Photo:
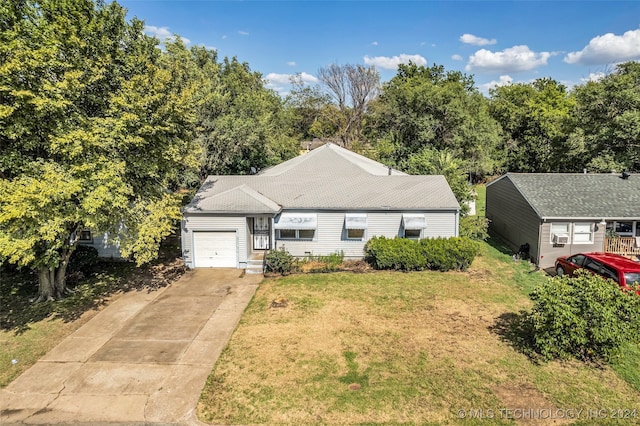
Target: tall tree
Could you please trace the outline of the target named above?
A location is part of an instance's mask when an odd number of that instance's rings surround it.
[[[332,103],[331,97],[325,92],[323,92],[319,85],[309,85],[304,82],[298,74],[291,78],[291,89],[285,100],[285,106],[290,114],[291,126],[294,132],[295,136],[302,140],[307,140],[315,138],[328,138],[334,136],[338,131],[337,124],[333,117],[340,112],[336,108]]]
[[[250,174],[252,169],[258,169],[281,162],[296,155],[299,150],[297,142],[292,138],[290,124],[285,112],[282,99],[275,93],[264,86],[264,82],[260,73],[252,71],[247,63],[241,63],[235,58],[225,59],[218,69],[211,67],[204,75],[213,83],[200,106],[198,117],[198,140],[203,149],[201,179],[210,174]]]
[[[530,83],[523,83],[501,86],[491,90],[491,114],[501,125],[505,134],[505,147],[507,159],[507,170],[519,172],[571,172],[579,169],[584,150],[580,139],[568,137],[573,127],[572,112],[575,105],[575,99],[568,92],[565,86],[553,79],[543,78]]]
[[[163,57],[156,40],[144,35],[142,21],[125,21],[125,10],[115,3],[107,5],[89,0],[0,0],[0,194],[0,259],[37,270],[39,281],[39,300],[60,297],[66,290],[65,272],[70,257],[77,244],[79,231],[85,228],[110,232],[116,242],[120,242],[123,256],[132,256],[140,263],[151,260],[156,254],[161,239],[170,233],[174,221],[180,217],[179,200],[168,191],[183,168],[196,165],[197,146],[192,142],[194,116],[191,98],[192,89],[179,72],[178,64]]]
[[[578,134],[584,141],[587,158],[595,163],[607,164],[613,167],[640,170],[640,62],[627,62],[617,66],[614,71],[598,81],[591,81],[575,89],[577,105],[575,112]]]
[[[338,136],[345,146],[349,146],[355,141],[359,141],[362,135],[363,121],[369,105],[372,100],[376,98],[380,85],[380,77],[375,67],[348,64],[344,65],[333,64],[319,69],[318,78],[327,92],[332,98],[338,109],[338,114],[331,115],[338,130]]]
[[[477,90],[471,77],[455,71],[445,71],[443,66],[424,67],[411,63],[400,65],[396,76],[383,86],[382,93],[372,109],[370,137],[375,140],[382,159],[393,164],[400,164],[411,155],[420,153],[425,149],[434,149],[438,151],[447,151],[455,157],[464,161],[463,167],[470,173],[478,176],[493,173],[500,168],[500,154],[497,150],[500,140],[500,127],[489,115],[487,101]]]

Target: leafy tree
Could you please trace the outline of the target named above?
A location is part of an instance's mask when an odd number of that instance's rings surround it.
[[[226,58],[219,67],[213,66],[211,57],[199,65],[209,88],[200,104],[198,116],[198,140],[203,149],[201,180],[210,174],[249,174],[252,168],[258,169],[281,162],[296,155],[299,149],[297,143],[291,136],[290,122],[285,112],[282,99],[272,91],[265,88],[261,74],[251,71],[248,64],[239,62],[236,58]]]
[[[467,174],[463,166],[463,161],[457,158],[449,150],[439,150],[429,147],[424,147],[420,152],[410,154],[407,160],[400,162],[400,167],[409,174],[417,174],[443,175],[454,193],[459,203],[461,203],[463,215],[468,211],[468,206],[466,202],[472,199],[471,189],[467,178]]]
[[[315,138],[326,138],[334,136],[339,132],[334,119],[332,119],[338,112],[336,108],[332,103],[330,96],[322,91],[319,85],[308,85],[304,83],[299,75],[291,77],[291,89],[285,100],[285,108],[290,112],[293,132],[301,140],[307,140]]]
[[[123,256],[132,256],[141,264],[155,257],[161,239],[169,233],[175,220],[180,217],[179,200],[167,191],[176,181],[181,170],[196,165],[197,146],[192,143],[194,116],[191,99],[192,87],[179,71],[179,64],[164,57],[155,40],[144,35],[142,21],[126,22],[124,9],[115,3],[107,5],[89,0],[44,0],[22,1],[0,0],[0,196],[0,260],[35,269],[39,278],[39,301],[59,297],[66,291],[65,274],[69,259],[77,244],[79,231],[85,228],[110,232],[116,242],[120,242]]]
[[[568,138],[572,128],[571,112],[575,104],[574,99],[567,91],[565,86],[550,78],[543,78],[530,83],[512,84],[491,89],[491,114],[501,125],[505,135],[505,145],[507,160],[507,170],[517,172],[571,172],[580,169],[584,151],[581,138]]]
[[[615,71],[598,81],[591,81],[575,89],[575,93],[577,104],[575,115],[577,126],[584,140],[587,155],[587,161],[599,157],[606,156],[599,161],[610,162],[610,167],[640,170],[640,89],[640,62],[627,62],[617,66]]]
[[[494,172],[500,169],[500,154],[497,150],[500,140],[500,127],[489,115],[487,101],[477,90],[471,77],[456,71],[445,71],[443,66],[423,67],[411,63],[400,65],[396,76],[383,86],[382,93],[374,106],[372,115],[369,119],[370,127],[370,137],[375,140],[375,144],[382,159],[392,164],[399,164],[413,154],[420,154],[425,148],[449,152],[453,157],[463,160],[463,168],[467,172],[480,177]]]

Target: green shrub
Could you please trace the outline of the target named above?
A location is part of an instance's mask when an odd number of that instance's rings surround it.
[[[564,276],[551,279],[534,290],[531,295],[534,305],[532,310],[525,319],[525,328],[531,339],[532,349],[546,359],[574,357],[585,360],[607,359],[626,342],[634,344],[640,342],[640,296],[631,291],[622,291],[616,283],[600,276],[581,271],[573,277]]]
[[[70,273],[75,272],[81,272],[86,275],[87,273],[92,271],[92,268],[96,266],[99,261],[99,258],[97,249],[91,246],[82,245],[78,245],[69,259],[68,270]]]
[[[289,252],[282,248],[283,249],[268,251],[265,256],[265,263],[266,271],[286,275],[293,272],[296,268],[296,259]]]
[[[377,269],[387,269],[407,271],[428,269],[444,271],[453,270],[466,270],[469,266],[479,251],[480,247],[478,243],[466,237],[426,239],[418,241],[401,238],[388,239],[384,237],[374,237],[368,241],[365,247],[365,260]]]
[[[483,216],[470,216],[469,215],[461,217],[460,222],[459,233],[461,237],[467,237],[473,240],[484,241],[489,238],[488,229],[489,223],[489,219]]]
[[[304,258],[300,267],[305,272],[332,272],[340,270],[344,260],[344,252],[342,251],[341,251],[327,255],[319,255],[315,256],[311,255]]]
[[[454,270],[459,271],[465,271],[471,264],[480,249],[479,243],[467,237],[454,237],[452,238],[441,238],[420,240],[420,244],[427,259],[427,263],[430,269],[444,271]]]

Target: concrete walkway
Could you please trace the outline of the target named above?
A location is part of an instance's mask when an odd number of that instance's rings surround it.
[[[202,269],[189,272],[169,287],[153,292],[130,292],[119,297],[0,392],[0,424],[199,424],[195,416],[196,405],[206,380],[260,282],[262,275],[241,275],[242,271],[235,269]]]

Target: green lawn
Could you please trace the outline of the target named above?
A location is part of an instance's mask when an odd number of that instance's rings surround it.
[[[266,279],[261,285],[235,333],[210,376],[200,401],[198,412],[200,420],[214,424],[448,424],[469,423],[467,416],[492,416],[488,424],[512,424],[515,409],[599,410],[628,409],[640,414],[640,390],[637,383],[640,366],[636,348],[627,348],[628,354],[636,355],[615,368],[586,365],[577,361],[537,364],[515,349],[508,339],[508,322],[522,310],[531,307],[527,294],[546,277],[524,262],[517,262],[486,243],[481,254],[467,273],[441,273],[435,272],[399,273],[390,272],[315,274]],[[288,307],[272,307],[271,302],[279,297],[288,300]],[[584,410],[581,419],[587,425],[593,421]]]
[[[484,216],[486,212],[486,186],[483,184],[477,184],[479,185],[474,185],[473,189],[477,192],[476,204],[476,215],[480,216]]]

